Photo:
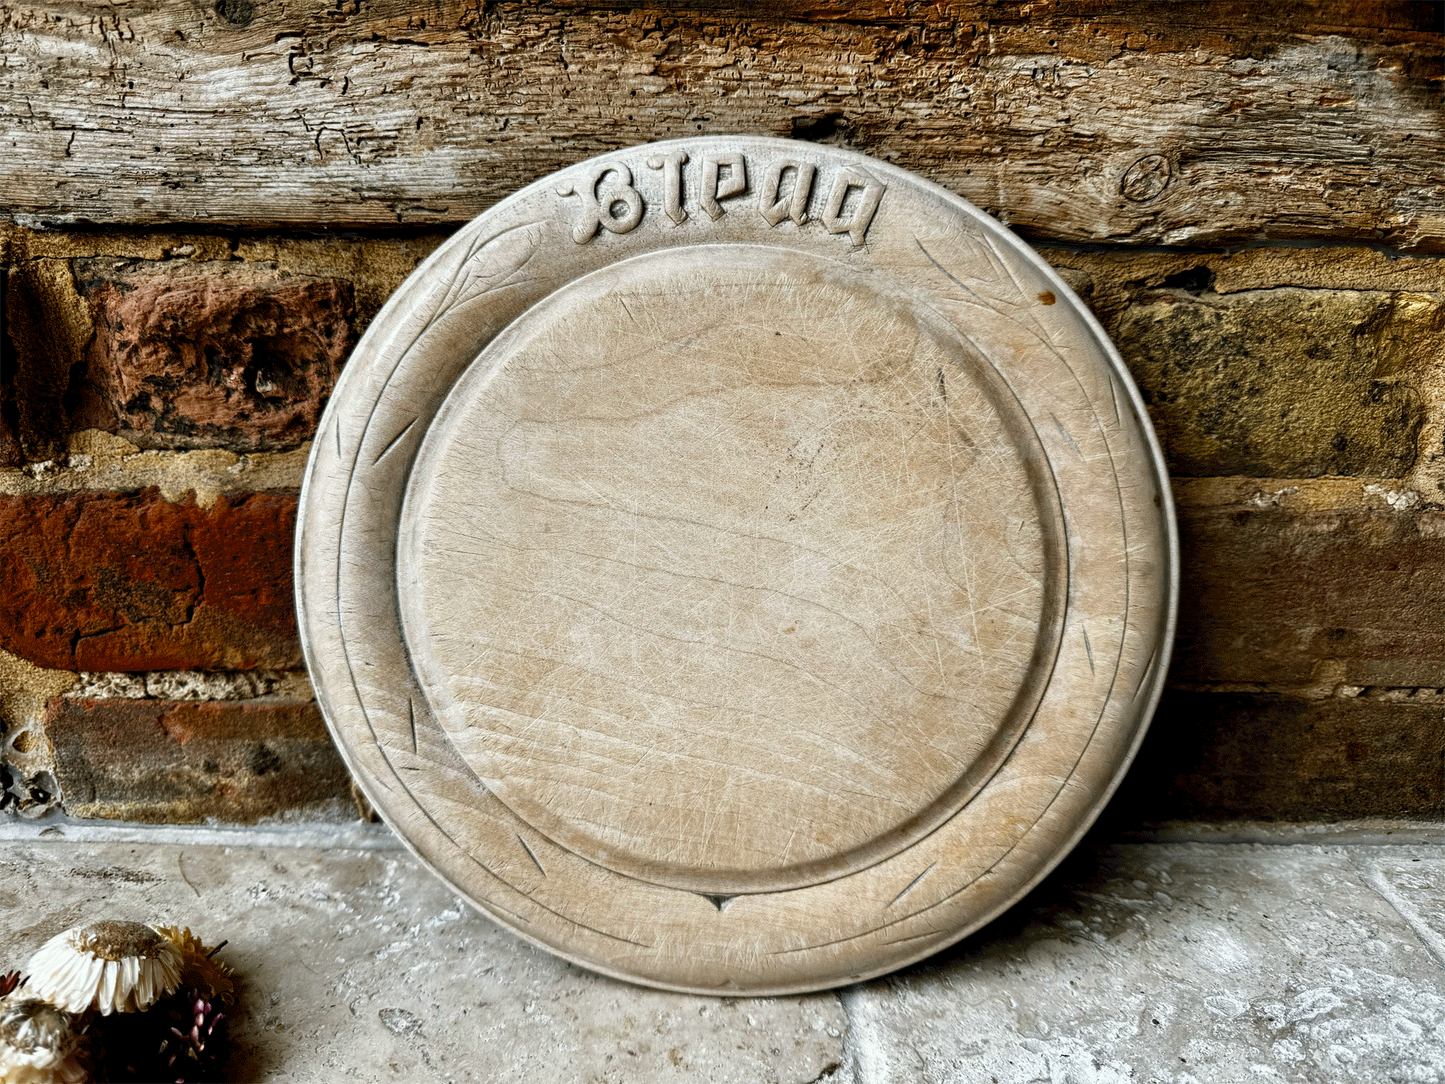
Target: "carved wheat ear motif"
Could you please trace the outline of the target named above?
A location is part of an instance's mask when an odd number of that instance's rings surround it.
[[[1051,269],[995,221],[901,169],[836,148],[757,138],[707,138],[618,150],[547,179],[483,216],[373,325],[385,351],[354,357],[356,401],[332,400],[337,424],[370,435],[352,470],[319,456],[305,491],[306,537],[335,576],[299,587],[303,626],[333,733],[390,822],[477,907],[565,957],[648,984],[703,993],[787,993],[875,975],[955,941],[1035,882],[1096,812],[1126,764],[1166,668],[1175,566],[1162,463],[1121,363]]]
[[[410,359],[413,353],[440,324],[461,314],[466,307],[496,291],[518,284],[517,274],[535,257],[546,222],[531,220],[508,225],[491,232],[478,232],[446,274],[437,278],[421,309],[424,314],[404,348],[394,355],[386,377],[387,385]],[[410,426],[409,421],[396,426],[371,461],[375,466]],[[335,424],[334,437],[338,458],[344,454],[343,426],[338,420]],[[371,431],[372,416],[368,413],[362,426],[356,454],[360,455],[360,443]],[[404,319],[416,322],[417,314],[410,312]]]
[[[454,315],[469,303],[514,283],[517,274],[535,257],[541,232],[546,227],[543,222],[531,221],[505,227],[494,233],[480,235],[469,244],[453,272],[445,279],[431,313],[398,361],[403,361],[417,343],[440,322]]]

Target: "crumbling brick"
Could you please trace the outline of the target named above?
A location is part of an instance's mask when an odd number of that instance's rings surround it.
[[[144,448],[218,448],[244,452],[293,448],[310,439],[338,373],[354,341],[355,311],[351,284],[345,280],[284,275],[269,270],[215,263],[77,260],[76,281],[91,310],[95,332],[86,353],[73,426],[118,432]]]
[[[1355,291],[1276,289],[1221,296],[1206,292],[1199,296],[1183,288],[1144,296],[1148,301],[1125,310],[1116,331],[1119,347],[1139,383],[1174,474],[1188,476],[1313,477],[1327,475],[1403,476],[1413,466],[1425,411],[1421,396],[1409,381],[1414,371],[1430,361],[1426,342],[1444,340],[1445,309],[1434,297]],[[1183,272],[1181,285],[1200,285]]]

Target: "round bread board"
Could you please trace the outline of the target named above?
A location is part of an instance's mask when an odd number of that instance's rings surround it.
[[[1128,767],[1158,697],[1172,635],[1178,563],[1167,477],[1139,397],[1104,333],[1058,275],[997,221],[924,179],[852,151],[763,137],[685,139],[614,152],[544,178],[484,213],[439,248],[390,299],[355,350],[320,424],[303,489],[297,539],[297,600],[306,659],[328,726],[364,792],[409,848],[477,908],[535,943],[589,968],[661,988],[717,994],[781,994],[849,983],[899,967],[966,936],[1020,897],[1068,853]]]

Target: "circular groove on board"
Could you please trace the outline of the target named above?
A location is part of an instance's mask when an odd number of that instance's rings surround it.
[[[1171,630],[1176,562],[1164,469],[1135,392],[1099,328],[1047,266],[996,222],[926,181],[851,152],[758,137],[657,143],[582,163],[522,191],[466,226],[405,283],[359,344],[322,422],[303,493],[297,576],[304,646],[327,722],[368,796],[413,850],[481,910],[547,948],[601,971],[668,988],[727,993],[800,991],[878,974],[954,942],[1026,892],[1086,829],[1128,764],[1158,693]]]
[[[645,254],[593,273],[537,304],[489,345],[449,395],[423,443],[408,485],[398,561],[404,636],[431,708],[468,765],[511,810],[554,842],[608,868],[650,882],[722,895],[798,888],[875,864],[932,831],[976,792],[1018,740],[1053,664],[1063,610],[1061,519],[1033,431],[996,372],[932,311],[829,259],[752,245]]]

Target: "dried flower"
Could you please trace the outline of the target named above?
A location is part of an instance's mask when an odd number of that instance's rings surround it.
[[[181,954],[170,940],[151,927],[137,923],[105,920],[64,932],[45,943],[30,961],[27,993],[75,1014],[94,1008],[103,1015],[144,1010],[179,986]]]
[[[207,1000],[229,1003],[234,996],[235,984],[232,969],[214,957],[221,945],[209,949],[187,928],[157,927],[178,949],[181,959],[180,983],[183,988],[193,988]]]
[[[172,1026],[171,1035],[163,1048],[168,1078],[179,1082],[212,1079],[217,1068],[224,1058],[226,1049],[225,1016],[215,1004],[197,994],[187,999],[186,1014],[180,1021],[182,1027]],[[187,1023],[190,1029],[182,1030]]]
[[[213,1081],[224,1078],[224,1065],[229,1052],[227,1020],[219,1005],[191,987],[183,987],[142,1013],[94,1018],[86,1034],[98,1054],[104,1077],[113,1081],[172,1081],[182,1084],[195,1081]]]
[[[38,998],[8,999],[0,1003],[0,1084],[80,1084],[88,1075],[76,1056],[78,1041],[69,1014]]]

